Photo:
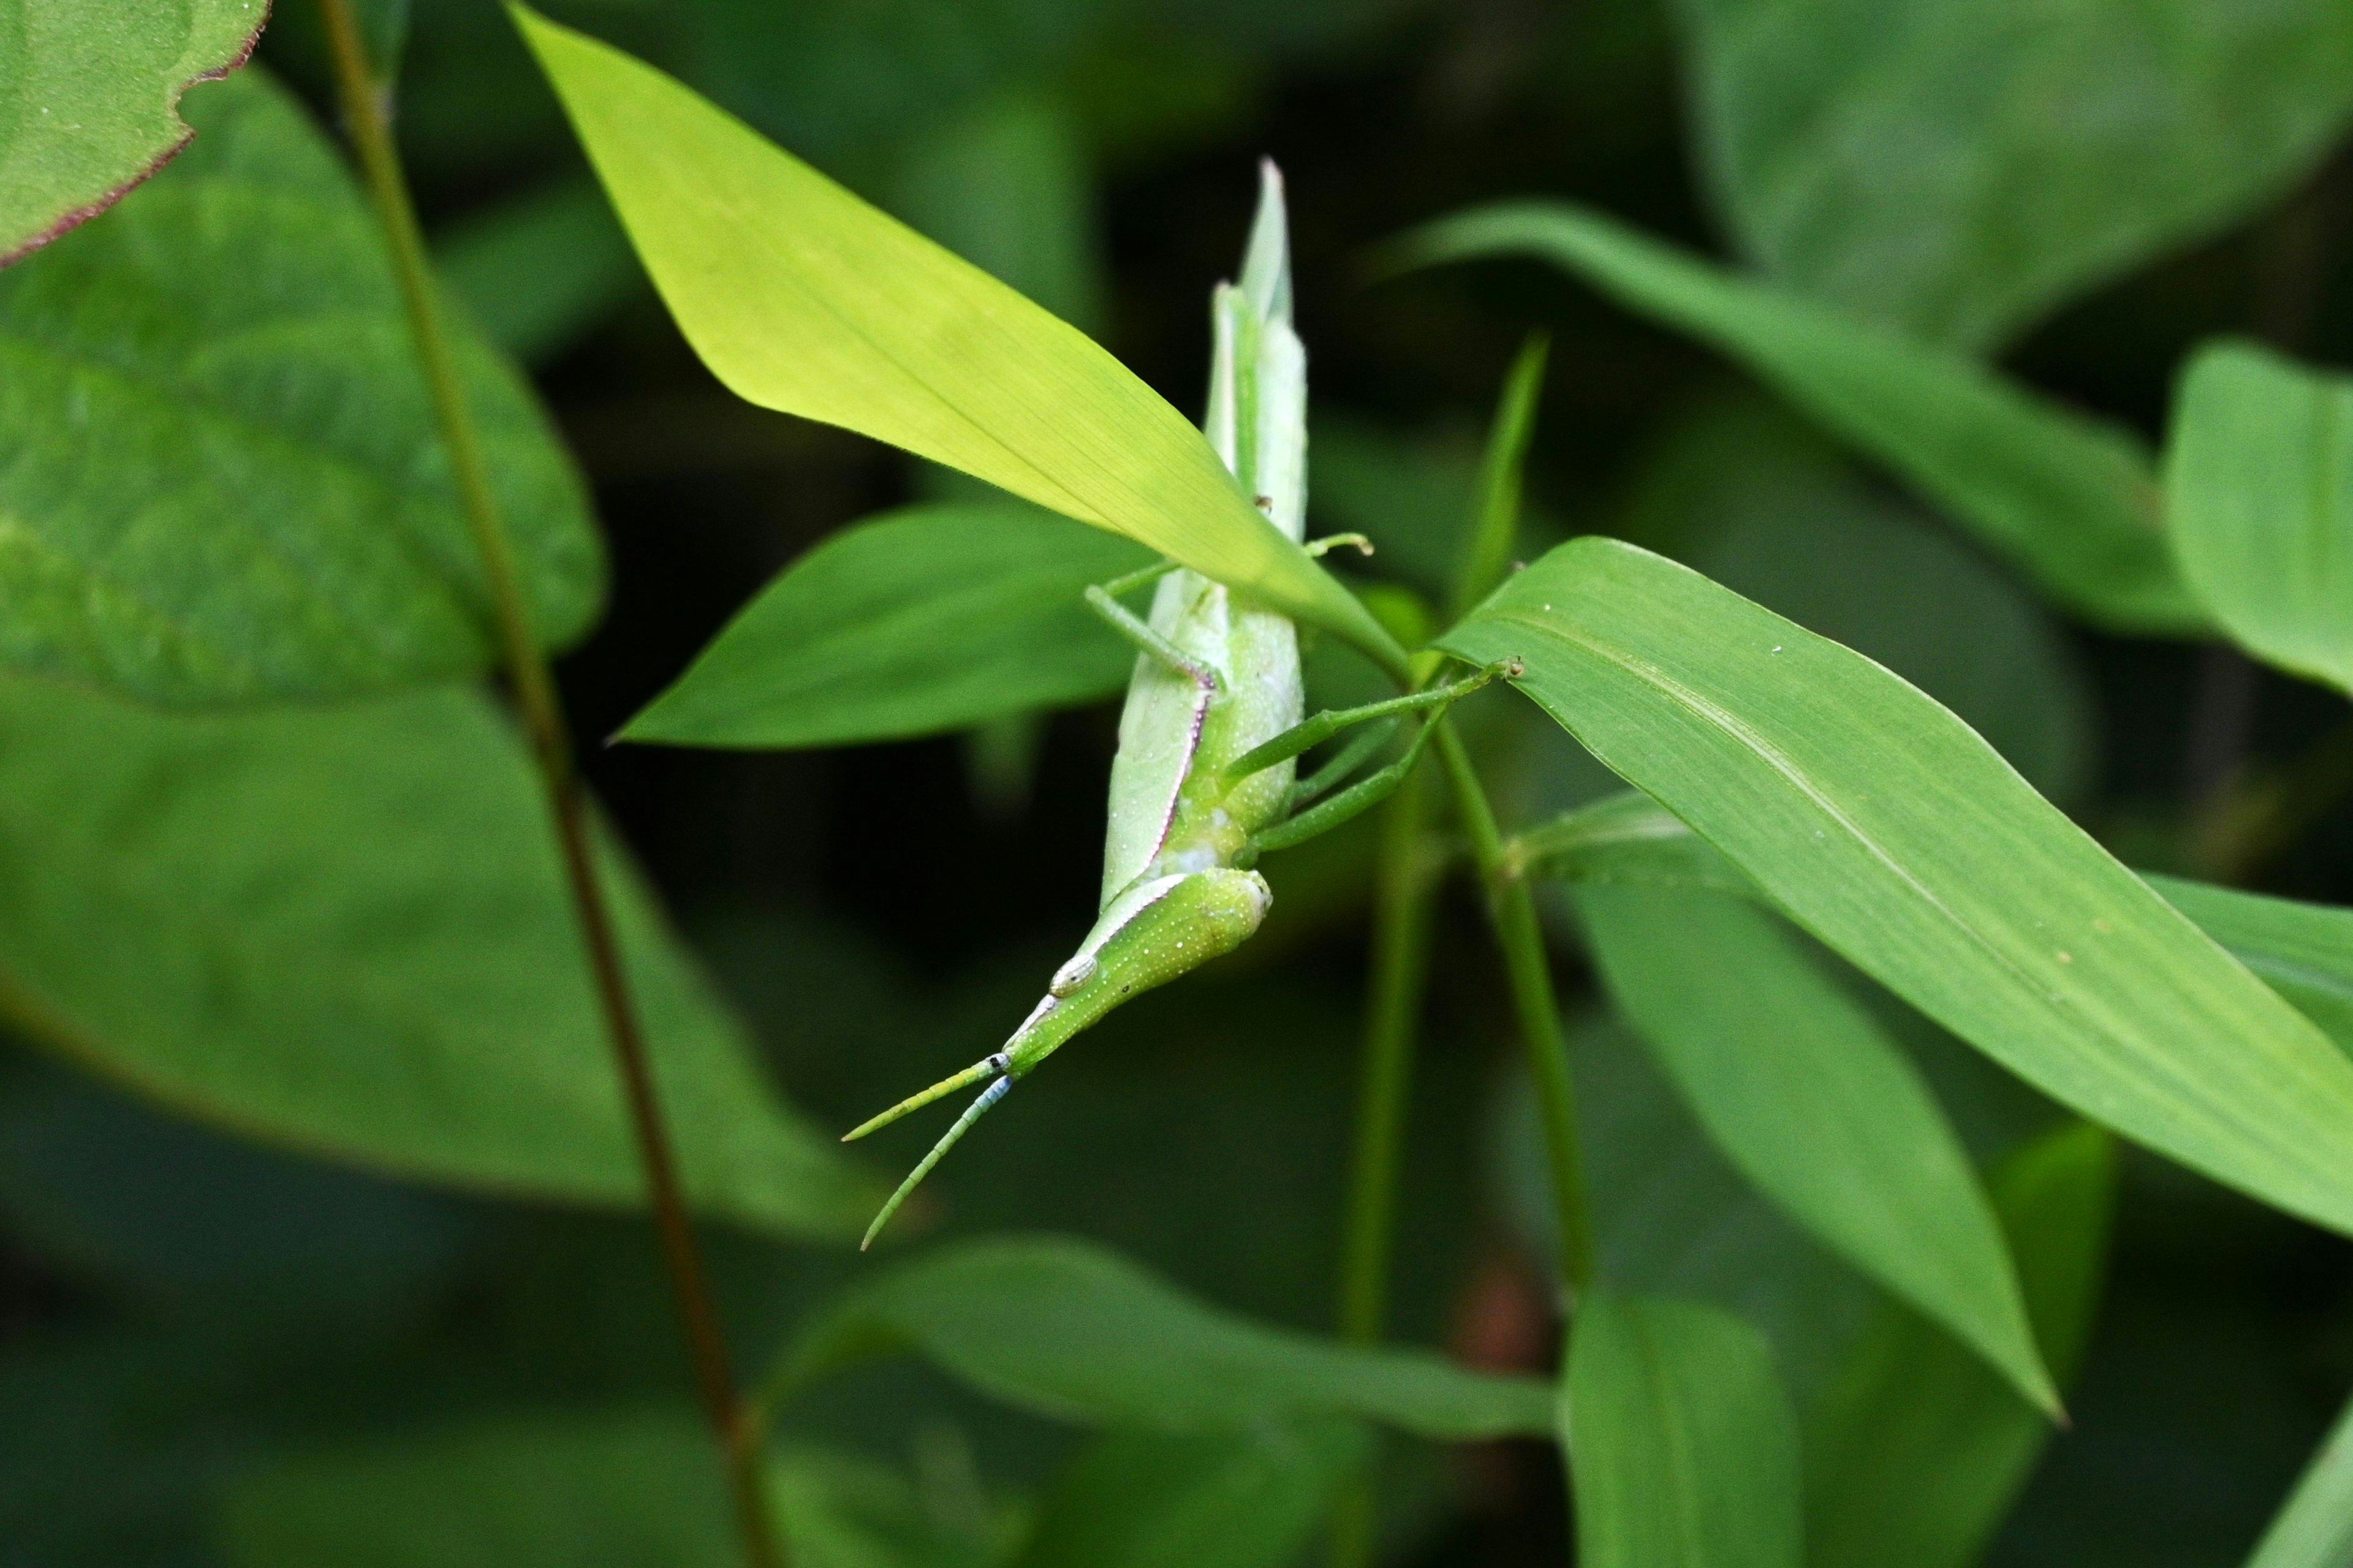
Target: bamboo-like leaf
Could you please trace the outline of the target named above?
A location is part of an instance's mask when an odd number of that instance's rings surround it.
[[[1688,1301],[1595,1293],[1580,1303],[1574,1325],[1561,1416],[1574,1489],[1579,1568],[1799,1568],[1802,1557],[1799,1458],[1795,1422],[1762,1336],[1730,1313]]]
[[[2150,456],[2130,430],[2057,405],[1956,353],[1936,349],[1720,268],[1589,210],[1564,204],[1525,202],[1473,209],[1418,230],[1390,247],[1392,259],[1405,267],[1510,254],[1535,257],[1570,270],[1621,304],[1698,338],[1740,362],[1837,437],[1890,468],[2072,610],[2098,624],[2126,632],[2183,632],[2204,619],[2165,552]]]
[[[2037,1351],[2006,1245],[1959,1141],[1912,1062],[1865,1010],[1798,950],[1769,916],[1726,893],[1635,886],[1592,887],[1577,897],[1604,983],[1718,1146],[1754,1184],[1840,1255],[1978,1351],[2031,1402],[2055,1415],[2059,1398]]]
[[[1973,1355],[1927,1320],[1888,1300],[1878,1307],[1844,1371],[1808,1414],[1801,1431],[1808,1478],[1807,1534],[1809,1568],[1965,1568],[1978,1560],[2052,1434],[2050,1421]],[[2097,1130],[2077,1122],[2038,1139],[2005,1160],[1990,1177],[1991,1194],[2015,1257],[2037,1341],[2061,1385],[2071,1381],[2089,1338],[2102,1278],[2116,1176],[2112,1142]]]
[[[709,1435],[680,1411],[590,1411],[560,1416],[507,1416],[401,1436],[315,1447],[251,1466],[226,1488],[218,1508],[220,1546],[233,1568],[738,1568],[744,1556]],[[775,1519],[795,1568],[981,1568],[1003,1558],[1004,1520],[939,1521],[906,1478],[849,1453],[798,1446],[778,1454],[767,1466]]]
[[[2353,1558],[2353,1404],[2348,1404],[2312,1458],[2288,1499],[2272,1520],[2246,1564],[2246,1568],[2340,1568]]]
[[[269,10],[266,0],[189,0],[164,6],[111,0],[15,0],[0,11],[0,265],[5,265],[104,210],[177,153],[195,133],[178,113],[182,94],[195,83],[225,75],[247,59]]]
[[[1120,690],[1133,668],[1134,653],[1086,608],[1084,589],[1153,562],[1135,543],[1008,500],[990,502],[912,507],[854,525],[822,541],[742,609],[682,676],[622,731],[623,739],[679,744],[780,747],[829,745],[939,732],[1000,717],[1091,700]]]
[[[1099,1437],[1070,1464],[1044,1500],[1029,1545],[1013,1568],[1287,1568],[1321,1522],[1334,1489],[1370,1458],[1371,1434],[1356,1422],[1324,1420],[1308,1422],[1261,1422],[1240,1431],[1189,1434],[1113,1432]]]
[[[484,695],[445,688],[360,704],[213,718],[168,716],[57,686],[12,677],[0,681],[0,1004],[17,1028],[166,1106],[256,1138],[390,1173],[465,1187],[617,1207],[643,1203],[644,1176],[536,780],[521,742]],[[621,856],[606,854],[622,944],[690,1197],[705,1212],[786,1235],[854,1236],[877,1195],[828,1137],[779,1101],[761,1076],[741,1026],[718,1000]]]
[[[1780,281],[1936,339],[1978,347],[2000,342],[2058,303],[2182,244],[2218,232],[2294,186],[2341,135],[2353,110],[2353,14],[2337,0],[2089,0],[2060,5],[2030,0],[1681,0],[1697,137],[1721,212],[1747,251]]]
[[[2177,556],[2190,584],[2232,638],[2268,662],[2353,693],[2353,619],[2347,607],[2353,586],[2353,379],[2322,374],[2252,343],[2228,341],[2202,347],[2185,372],[2176,402],[2166,466],[2167,523]]]
[[[2348,1054],[2353,1054],[2353,910],[2252,894],[2176,878],[2149,875],[2147,883],[2329,1035]]]
[[[185,705],[347,696],[478,674],[494,661],[484,567],[458,492],[379,226],[333,148],[286,90],[252,67],[188,100],[200,135],[187,153],[100,221],[0,275],[0,663],[119,689],[151,703]],[[536,632],[552,647],[575,640],[600,610],[605,566],[580,480],[522,379],[471,331],[459,332],[458,362]]]
[[[783,1360],[771,1384],[782,1394],[849,1363],[881,1354],[917,1351],[987,1394],[1018,1405],[1069,1419],[1168,1431],[1234,1427],[1265,1418],[1345,1416],[1382,1422],[1424,1436],[1450,1441],[1548,1432],[1552,1397],[1540,1383],[1457,1368],[1424,1352],[1345,1345],[1258,1323],[1200,1303],[1105,1248],[1073,1239],[1030,1237],[980,1241],[933,1251],[852,1295],[806,1332]]]
[[[1095,343],[992,278],[870,206],[659,71],[518,5],[513,14],[556,89],[641,258],[690,342],[721,380],[748,401],[856,430],[973,475],[1082,521],[1124,534],[1297,618],[1333,629],[1401,672],[1404,654],[1355,599],[1251,506],[1198,429]]]
[[[1440,645],[1471,663],[1524,658],[1520,686],[1609,767],[1666,805],[1746,871],[1778,906],[1837,952],[1957,1035],[2087,1117],[2262,1200],[2337,1229],[2353,1231],[2353,1065],[2315,1027],[2039,796],[1952,714],[1881,668],[1652,553],[1591,537],[1565,544],[1510,581]]]

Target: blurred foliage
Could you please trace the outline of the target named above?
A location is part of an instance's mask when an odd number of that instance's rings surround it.
[[[1437,592],[1470,511],[1478,437],[1509,356],[1532,321],[1549,325],[1553,359],[1533,456],[1524,555],[1572,531],[1617,532],[1699,567],[1810,628],[1851,644],[1961,712],[2029,779],[2136,862],[2188,866],[2256,781],[2325,784],[2342,704],[2240,658],[2064,621],[2017,564],[1969,530],[1967,500],[1849,463],[1851,433],[1727,385],[1723,369],[1543,267],[1496,262],[1369,286],[1366,247],[1471,204],[1517,195],[1585,203],[1691,247],[1721,234],[1771,282],[1947,346],[2007,345],[2005,373],[2152,443],[2196,341],[2249,331],[2311,363],[2353,355],[2342,7],[2286,1],[2025,7],[1921,0],[1892,11],[1799,0],[572,0],[549,10],[676,73],[836,177],[1084,326],[1181,409],[1199,403],[1208,285],[1230,267],[1257,157],[1284,166],[1316,405],[1310,484],[1319,529],[1363,529],[1381,553],[1348,571]],[[375,1110],[404,1102],[323,1065],[377,1058],[450,1156],[432,1175],[600,1202],[633,1193],[511,739],[481,702],[443,691],[237,719],[168,720],[23,679],[0,692],[0,959],[138,1096],[10,1046],[0,1060],[0,1568],[275,1568],[278,1563],[725,1560],[705,1440],[675,1402],[686,1385],[651,1239],[627,1219],[396,1182],[285,1152],[311,1141],[286,1108],[237,1100],[239,1080]],[[2353,1261],[2342,1244],[2128,1151],[2113,1163],[2038,1095],[1834,963],[1917,1064],[2020,1241],[2021,1287],[2045,1352],[2063,1373],[2070,1313],[2085,1349],[2063,1433],[2042,1425],[1959,1346],[1801,1234],[1711,1148],[1622,1026],[1596,1018],[1577,1042],[1607,1283],[1695,1299],[1751,1323],[1769,1346],[1800,1430],[1812,1563],[1860,1565],[1894,1527],[1920,1530],[1906,1564],[1965,1561],[1990,1531],[1998,1568],[2222,1565],[2242,1559],[2353,1382]],[[802,1113],[843,1126],[925,1077],[964,1066],[1034,1002],[1038,983],[1087,924],[1113,716],[1104,707],[1026,721],[1011,742],[1022,784],[977,800],[959,739],[726,757],[624,747],[588,762],[620,834],[679,914],[682,942],[642,921],[712,1087],[695,1144],[815,1147],[750,1079],[748,1035]],[[488,0],[367,7],[399,127],[456,297],[488,343],[532,366],[556,427],[591,486],[611,557],[607,616],[568,479],[518,398],[517,436],[540,448],[561,667],[584,734],[606,735],[671,682],[719,626],[818,539],[887,507],[969,496],[862,442],[734,404],[677,336],[608,214],[527,53]],[[939,1173],[935,1237],[1051,1231],[1116,1249],[1228,1313],[1315,1331],[1330,1321],[1370,855],[1360,835],[1270,861],[1277,910],[1258,948],[1120,1015],[1065,1054]],[[1483,1444],[1456,1455],[1299,1416],[1189,1434],[1089,1434],[979,1397],[913,1359],[863,1364],[790,1403],[775,1480],[789,1535],[810,1563],[1233,1563],[1299,1559],[1336,1478],[1376,1461],[1392,1560],[1442,1567],[1563,1561],[1568,1530],[1550,1452]],[[267,241],[210,229],[217,250],[162,264],[174,191],[238,150],[227,126],[119,210],[0,278],[0,397],[94,410],[90,440],[65,470],[0,464],[0,583],[45,569],[25,543],[64,487],[121,500],[131,517],[142,452],[166,438],[142,424],[100,425],[137,374],[228,373],[295,437],[322,429],[387,453],[373,483],[291,438],[269,468],[157,492],[222,554],[218,577],[164,583],[174,595],[251,587],[232,542],[267,527],[274,497],[352,483],[352,547],[372,546],[463,605],[436,472],[416,461],[414,392],[366,347],[392,330],[359,288],[356,211],[311,130],[286,130],[288,198],[335,186]],[[1396,1336],[1497,1372],[1552,1363],[1530,1112],[1474,900],[1443,904],[1398,1245]],[[849,1288],[947,1253],[931,1242],[865,1261],[719,1224],[708,1231],[739,1359],[763,1364]],[[1461,710],[1512,826],[1596,797],[1609,777],[1541,715],[1483,696]],[[2353,816],[2327,808],[2251,865],[2268,890],[2353,904]],[[346,662],[313,696],[474,667],[480,649],[430,629],[385,655],[336,641],[330,619],[281,622]],[[283,931],[343,948],[369,984],[338,991],[237,950],[219,900],[275,900]],[[322,300],[332,331],[289,345],[300,315],[223,314],[222,337],[104,339],[102,313],[143,319],[201,292],[222,310]],[[57,675],[147,681],[169,663],[68,624],[15,657]],[[309,0],[279,0],[268,64],[332,127]],[[492,1172],[467,1139],[479,1113],[554,1129],[567,1168]],[[1320,695],[1366,671],[1327,638],[1314,657]],[[490,1113],[450,1085],[508,1074],[519,1098]],[[1957,1479],[1933,1518],[1907,1504],[1925,1466]],[[427,939],[424,912],[461,890],[463,928]],[[2090,1279],[2114,1188],[2114,1249],[2104,1292]],[[714,1203],[738,1219],[776,1219],[759,1195]],[[94,879],[87,849],[119,849],[121,875]],[[1581,1009],[1592,988],[1572,958],[1563,988]]]

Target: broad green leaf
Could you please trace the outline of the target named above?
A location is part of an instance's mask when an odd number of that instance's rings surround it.
[[[681,678],[622,731],[623,739],[681,744],[782,747],[828,745],[939,732],[1008,715],[1092,700],[1123,689],[1135,655],[1086,607],[1085,588],[1152,563],[1151,553],[1124,539],[1078,526],[1054,514],[1004,500],[911,507],[849,527],[819,542],[736,615]]]
[[[2246,1568],[2340,1568],[2353,1558],[2353,1405],[2349,1405],[2335,1424],[2247,1561]]]
[[[2148,884],[2330,1036],[2346,1051],[2353,1054],[2353,910],[2258,895],[2168,877],[2148,876]]]
[[[465,1426],[299,1451],[254,1467],[228,1485],[218,1509],[220,1546],[237,1568],[733,1568],[744,1561],[715,1446],[706,1428],[670,1412],[592,1412],[484,1419]],[[795,1568],[982,1568],[1002,1560],[1001,1531],[987,1524],[970,1537],[936,1520],[913,1485],[874,1462],[820,1448],[781,1452],[768,1467],[776,1521]]]
[[[1936,1325],[1892,1301],[1880,1303],[1844,1373],[1806,1415],[1802,1430],[1807,1478],[1807,1538],[1809,1568],[1965,1568],[1977,1562],[2052,1434],[2048,1419]],[[2103,1269],[2116,1176],[2113,1147],[2105,1134],[2080,1122],[2042,1137],[2006,1160],[1991,1178],[1992,1195],[2018,1262],[2028,1310],[2053,1374],[2069,1383],[2090,1335]]]
[[[377,223],[331,147],[283,89],[251,68],[189,100],[200,135],[188,153],[111,215],[0,277],[0,663],[118,688],[151,702],[182,705],[371,692],[479,671],[493,661],[484,572],[453,480]],[[604,566],[580,482],[522,381],[476,337],[459,334],[466,388],[540,635],[554,647],[577,638],[598,612]]]
[[[1258,1323],[1200,1303],[1103,1247],[1072,1239],[1029,1237],[979,1241],[934,1250],[857,1292],[804,1334],[778,1369],[776,1387],[789,1392],[840,1366],[881,1354],[916,1351],[984,1392],[1017,1405],[1069,1419],[1170,1431],[1237,1426],[1269,1418],[1356,1416],[1442,1441],[1543,1433],[1551,1428],[1549,1391],[1531,1380],[1469,1372],[1420,1351],[1345,1345]]]
[[[1630,790],[1574,809],[1515,836],[1506,846],[1505,864],[1516,874],[1550,877],[1595,887],[1624,886],[1754,893],[1754,884],[1715,848],[1692,832],[1687,825],[1641,792]]]
[[[1099,1437],[1070,1464],[1045,1500],[1029,1542],[1015,1568],[1287,1568],[1324,1519],[1334,1489],[1370,1458],[1370,1433],[1354,1422],[1260,1422],[1239,1431],[1185,1434],[1113,1432]]]
[[[1782,910],[1876,980],[2053,1098],[2170,1157],[2284,1209],[2340,1230],[2353,1230],[2353,1068],[2322,1034],[2033,792],[1960,721],[1878,666],[1659,557],[1614,541],[1590,538],[1567,543],[1512,579],[1440,645],[1473,664],[1517,656],[1527,667],[1518,684],[1606,764],[1667,806],[1742,868]]]
[[[505,352],[530,364],[552,361],[645,287],[643,273],[600,190],[585,175],[562,180],[468,216],[433,236],[436,263],[450,290],[465,302],[483,333]]]
[[[1681,0],[1701,152],[1717,201],[1746,251],[1785,284],[1935,340],[1980,347],[2001,341],[2058,304],[2172,248],[2214,233],[2284,191],[2321,159],[2353,114],[2353,14],[2337,0],[2217,4],[2209,0]]]
[[[2168,557],[2158,526],[2158,496],[2146,447],[2127,429],[2052,404],[1977,363],[1722,269],[1589,210],[1558,203],[1519,203],[1473,209],[1408,235],[1390,250],[1398,264],[1415,266],[1491,256],[1530,255],[1567,268],[1620,303],[1696,337],[1736,359],[1837,437],[1888,468],[2073,612],[2119,632],[2183,632],[2203,619]]]
[[[1766,914],[1727,893],[1645,887],[1586,887],[1577,897],[1603,982],[1720,1149],[1761,1191],[1850,1262],[1973,1347],[2032,1402],[2056,1415],[2059,1398],[2038,1353],[2001,1233],[1958,1139],[1913,1064],[1864,1008],[1823,973]]]
[[[2165,473],[2167,524],[2183,574],[2231,637],[2267,662],[2353,693],[2353,615],[2348,614],[2348,593],[2353,589],[2353,380],[2312,370],[2249,342],[2223,342],[2204,346],[2189,363],[2176,401]]]
[[[179,113],[182,95],[192,84],[224,76],[248,58],[268,15],[268,0],[188,0],[166,6],[130,0],[9,0],[0,7],[0,266],[5,266],[107,208],[182,149],[195,132]]]
[[[1737,1317],[1690,1301],[1595,1293],[1579,1304],[1572,1332],[1561,1418],[1575,1497],[1579,1568],[1798,1568],[1801,1561],[1800,1480],[1795,1422],[1763,1338]]]
[[[31,1034],[150,1099],[252,1136],[390,1173],[462,1186],[615,1206],[642,1202],[642,1173],[535,776],[522,746],[482,696],[447,689],[324,710],[197,719],[159,713],[13,677],[0,682],[0,996]],[[740,1028],[667,931],[650,897],[617,854],[607,857],[632,980],[691,1195],[705,1212],[786,1234],[854,1235],[876,1193],[844,1166],[829,1140],[780,1103],[760,1077]]]
[[[1405,657],[1357,601],[1261,515],[1193,425],[1090,340],[995,279],[865,204],[667,76],[610,47],[516,6],[513,13],[549,75],[641,257],[689,341],[721,380],[747,401],[860,431],[1093,525],[1126,535],[1297,618],[1326,626],[1401,671]]]

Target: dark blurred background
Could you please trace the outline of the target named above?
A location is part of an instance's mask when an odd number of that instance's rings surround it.
[[[1207,293],[1237,259],[1263,155],[1287,175],[1314,408],[1313,514],[1382,541],[1373,569],[1436,583],[1502,372],[1530,327],[1554,337],[1529,479],[1531,549],[1570,531],[1635,537],[1883,660],[1947,700],[2127,860],[2353,903],[2353,751],[2337,700],[2218,649],[2101,637],[2059,619],[1973,543],[1829,446],[1721,362],[1534,264],[1495,264],[1376,284],[1366,247],[1419,221],[1501,195],[1571,196],[1705,252],[1732,250],[1696,176],[1678,33],[1654,0],[828,0],[580,1],[556,14],[662,63],[819,166],[1083,325],[1181,408],[1198,407],[1208,365]],[[216,1563],[215,1499],[278,1448],[497,1410],[564,1410],[678,1398],[686,1380],[649,1236],[637,1224],[383,1184],[167,1121],[29,1051],[0,1057],[0,1565]],[[1092,915],[1114,711],[1103,708],[918,743],[797,755],[594,748],[593,782],[806,1108],[844,1126],[999,1038]],[[560,672],[581,735],[608,734],[666,683],[762,583],[831,529],[951,484],[868,442],[738,404],[699,366],[638,273],[535,70],[487,0],[416,0],[397,98],[405,151],[449,275],[485,324],[529,363],[593,486],[615,564],[610,614]],[[1328,1325],[1355,1063],[1368,843],[1352,832],[1273,866],[1279,910],[1263,940],[1214,973],[1142,1002],[1066,1055],[940,1172],[938,1224],[950,1233],[1055,1228],[1106,1238],[1219,1302],[1311,1328]],[[2353,1251],[2146,1157],[2130,1156],[2099,1333],[2073,1413],[1994,1555],[2001,1564],[2221,1564],[2241,1557],[2353,1380]],[[1515,1095],[1503,1002],[1474,903],[1458,888],[1447,901],[1413,1125],[1396,1332],[1504,1366],[1547,1363],[1541,1248],[1514,1223]],[[2326,363],[2353,351],[2340,158],[2200,242],[2156,258],[2035,324],[2001,358],[2032,383],[2159,434],[2174,365],[2202,336],[2253,331]],[[1071,1447],[1066,1431],[1001,1413],[913,1365],[891,1365],[792,1409],[787,1427],[861,1445],[935,1486],[1027,1487]],[[1720,1171],[1621,1037],[1595,1022],[1581,1040],[1600,1147],[1672,1144],[1701,1196],[1676,1209],[1737,1236],[1657,1267],[1766,1318],[1804,1310],[1725,1268],[1831,1269]],[[1393,1539],[1414,1563],[1559,1563],[1566,1553],[1559,1481],[1548,1453],[1397,1454]],[[713,1231],[740,1359],[752,1362],[855,1263]],[[1563,737],[1497,697],[1474,714],[1514,818],[1525,821],[1610,787]],[[1923,1026],[1910,1030],[1974,1149],[1991,1154],[2048,1110]],[[323,106],[314,18],[302,0],[282,0],[260,58]],[[1564,988],[1586,1010],[1592,990],[1565,942]],[[1644,1194],[1629,1186],[1614,1228],[1642,1231]],[[1362,679],[1326,656],[1326,692]]]

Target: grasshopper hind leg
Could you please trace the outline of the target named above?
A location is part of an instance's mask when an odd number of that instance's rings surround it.
[[[868,1228],[860,1245],[864,1252],[918,1185],[976,1122],[1009,1091],[1014,1080],[1010,1073],[1004,1073],[981,1092],[894,1191]],[[990,1062],[1002,1063],[1002,1056],[991,1058]]]

